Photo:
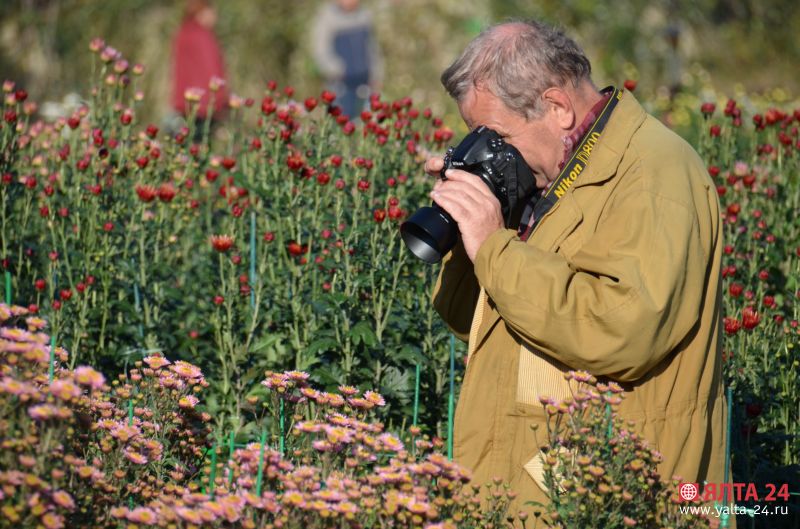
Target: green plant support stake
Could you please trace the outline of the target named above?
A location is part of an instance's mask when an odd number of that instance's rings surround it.
[[[730,478],[729,473],[731,454],[732,419],[733,408],[732,405],[733,401],[732,388],[728,387],[727,390],[727,433],[725,449],[724,483],[728,483]],[[720,528],[725,529],[729,528],[729,514],[726,509],[720,516]],[[726,487],[723,497],[724,506],[728,504],[728,491]]]
[[[7,305],[11,305],[12,293],[12,284],[10,271],[6,270],[4,274],[5,276],[5,301]]]
[[[449,378],[448,420],[448,459],[453,460],[453,436],[454,406],[455,402],[454,393],[455,381],[455,337],[451,333],[450,340],[450,355]]]
[[[128,425],[131,426],[133,425],[133,411],[134,413],[133,403],[132,399],[129,399],[128,404]]]
[[[138,330],[140,338],[143,337],[143,327],[141,321],[141,311],[140,298],[139,285],[135,281],[134,286],[134,292],[135,310],[139,317],[139,321]]]
[[[254,287],[256,280],[256,218],[255,211],[251,209],[250,228],[250,287],[251,285],[250,295],[251,309],[255,307],[255,292]]]
[[[229,448],[228,460],[227,465],[230,469],[230,462],[233,458],[234,450],[235,432],[231,431],[229,435],[229,440],[228,442]],[[229,477],[229,489],[233,483],[233,470],[230,470]]]
[[[261,498],[261,490],[263,477],[264,455],[264,450],[266,442],[267,436],[267,430],[265,426],[262,430],[259,453],[259,462],[257,479],[256,488],[256,495]]]
[[[214,499],[215,479],[216,475],[217,455],[217,443],[215,442],[212,447],[211,462],[211,466],[209,480],[209,493],[211,498]]]
[[[54,333],[51,337],[50,348],[49,367],[48,374],[49,378],[49,382],[52,383],[54,378],[55,354],[56,341]]]
[[[419,401],[420,387],[421,367],[419,363],[417,363],[415,373],[415,393],[414,397],[413,418],[412,426],[417,426],[418,421]]]
[[[280,415],[279,419],[280,425],[280,431],[279,448],[281,455],[284,455],[285,445],[285,401],[281,398],[280,405],[280,409],[279,413]]]

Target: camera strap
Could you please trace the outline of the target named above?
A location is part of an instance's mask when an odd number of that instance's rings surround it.
[[[590,128],[588,129],[557,177],[537,201],[533,207],[528,221],[521,223],[519,233],[520,237],[523,241],[528,239],[540,221],[544,216],[568,190],[587,165],[594,147],[599,140],[604,129],[613,111],[622,95],[622,91],[616,88],[608,87],[602,93],[612,93]],[[528,206],[526,213],[531,210]]]

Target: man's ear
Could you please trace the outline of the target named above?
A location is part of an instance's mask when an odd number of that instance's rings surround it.
[[[550,111],[555,118],[557,126],[563,130],[568,131],[572,129],[575,125],[576,117],[575,109],[572,100],[566,91],[557,87],[550,87],[541,95],[548,113]]]

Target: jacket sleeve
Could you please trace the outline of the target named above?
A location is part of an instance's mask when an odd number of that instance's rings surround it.
[[[433,303],[434,307],[454,334],[462,341],[467,342],[469,338],[470,329],[475,308],[480,291],[480,287],[474,272],[473,265],[467,255],[460,240],[444,260],[433,293]]]
[[[695,213],[689,206],[641,189],[616,202],[591,238],[571,257],[542,250],[521,241],[509,230],[496,231],[481,247],[475,259],[475,274],[504,320],[525,342],[569,366],[623,381],[634,381],[644,376],[692,332],[698,322],[704,295],[709,251],[704,249]]]

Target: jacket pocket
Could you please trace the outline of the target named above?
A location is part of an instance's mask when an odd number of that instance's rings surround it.
[[[560,242],[557,247],[556,252],[564,256],[567,260],[571,260],[576,253],[584,246],[584,238],[579,227],[578,229],[570,233],[562,240]]]

